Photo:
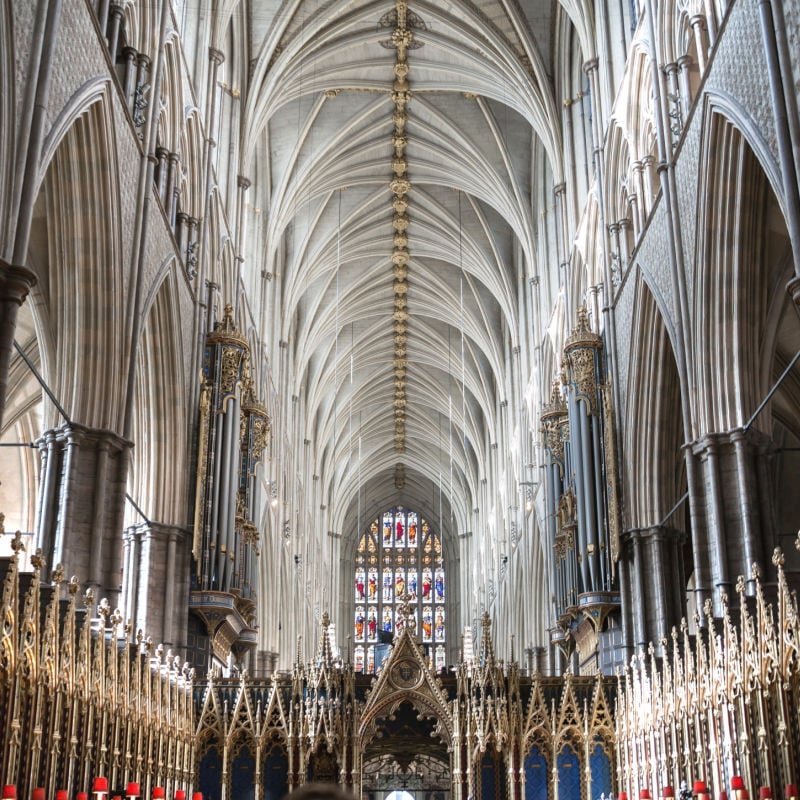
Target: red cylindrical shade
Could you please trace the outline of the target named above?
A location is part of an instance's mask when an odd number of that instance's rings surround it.
[[[674,790],[672,786],[667,785],[663,787],[662,792],[662,797],[666,798],[670,798],[674,797]]]
[[[108,791],[108,781],[106,777],[99,776],[94,779],[92,787],[92,792],[98,793],[102,792],[104,793]]]
[[[798,790],[797,785],[793,784],[788,784],[785,788],[785,798],[793,798],[797,797]]]
[[[165,789],[159,786],[155,786],[152,793],[153,800],[163,800],[165,797]]]
[[[766,786],[759,787],[759,797],[763,800],[769,800],[772,796],[771,788]]]
[[[3,785],[2,796],[3,800],[15,800],[17,796],[16,786],[12,785]]]

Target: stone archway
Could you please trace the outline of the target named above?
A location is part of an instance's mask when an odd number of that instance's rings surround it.
[[[416,800],[447,800],[451,795],[453,767],[452,759],[453,721],[449,706],[451,701],[432,672],[419,645],[409,632],[409,626],[405,626],[383,668],[363,710],[357,733],[355,783],[356,795],[368,791],[380,800],[396,789],[408,789],[414,792]]]

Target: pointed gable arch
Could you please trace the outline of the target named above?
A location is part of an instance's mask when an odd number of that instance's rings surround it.
[[[362,713],[356,738],[362,753],[377,731],[376,724],[380,718],[390,716],[404,702],[409,702],[418,712],[435,720],[435,731],[449,747],[453,737],[453,721],[447,698],[439,682],[431,671],[420,647],[411,635],[409,628],[406,624],[368,697]]]

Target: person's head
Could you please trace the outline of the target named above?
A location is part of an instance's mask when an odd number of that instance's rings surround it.
[[[306,783],[285,796],[283,800],[353,800],[353,796],[344,791],[337,784],[321,783]]]

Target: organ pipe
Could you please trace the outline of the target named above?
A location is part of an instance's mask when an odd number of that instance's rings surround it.
[[[612,592],[611,548],[617,556],[618,528],[612,518],[617,512],[615,462],[606,445],[614,440],[608,430],[611,417],[608,407],[610,394],[603,380],[603,338],[591,330],[586,308],[578,308],[576,325],[564,346],[561,379],[553,384],[550,402],[544,408],[541,417],[544,445],[548,460],[546,489],[547,533],[555,577],[554,611],[559,630],[553,632],[559,643],[570,641],[584,620],[588,618],[599,632],[608,612],[618,605],[618,598]],[[564,654],[572,655],[567,646]]]
[[[240,630],[253,625],[255,612],[254,593],[260,539],[257,524],[252,518],[258,484],[254,475],[269,440],[270,420],[266,409],[256,399],[248,340],[234,325],[232,306],[227,305],[222,319],[207,336],[204,356],[201,391],[193,555],[195,559],[192,607],[200,617],[208,621],[210,634],[212,621],[222,608],[229,608],[231,637],[213,636],[222,649],[214,653],[224,661],[226,645],[233,645]]]

